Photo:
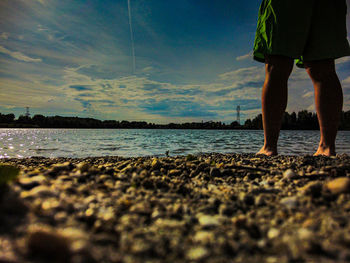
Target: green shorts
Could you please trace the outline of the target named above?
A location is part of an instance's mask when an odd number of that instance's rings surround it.
[[[253,53],[254,59],[260,62],[265,62],[265,55],[282,55],[296,59],[297,66],[304,67],[303,61],[311,61],[327,59],[334,59],[350,55],[350,47],[347,39],[346,20],[346,15],[347,11],[346,0],[262,0],[259,13]]]

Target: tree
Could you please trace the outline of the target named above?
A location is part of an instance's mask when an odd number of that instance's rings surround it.
[[[15,116],[15,115],[11,113],[12,114],[1,114],[0,112],[0,123],[10,123],[14,122]]]

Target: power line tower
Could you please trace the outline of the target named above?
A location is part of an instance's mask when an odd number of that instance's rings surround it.
[[[26,107],[26,111],[25,115],[26,117],[30,117],[29,107]]]
[[[239,125],[240,123],[240,111],[241,109],[239,104],[236,109],[237,113],[237,121]]]

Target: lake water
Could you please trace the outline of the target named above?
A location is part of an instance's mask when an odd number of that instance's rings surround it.
[[[129,157],[134,156],[165,156],[165,152],[169,151],[169,156],[215,152],[224,153],[256,153],[263,144],[263,130],[201,130],[135,129],[11,129],[1,128],[0,133],[0,158],[41,156],[48,157],[79,157],[102,156],[108,155]],[[281,131],[279,143],[279,153],[286,155],[296,155],[313,154],[317,148],[319,137],[319,131]],[[336,144],[337,152],[350,154],[350,131],[339,131]]]

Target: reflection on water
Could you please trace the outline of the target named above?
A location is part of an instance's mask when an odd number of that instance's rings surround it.
[[[171,130],[115,129],[0,129],[0,158],[15,157],[20,158],[34,156],[57,157],[81,157],[111,155],[116,155],[128,157],[133,156],[145,156],[149,155],[164,156],[166,151],[169,151],[169,155],[182,155],[215,152],[226,153],[256,153],[263,144],[263,131],[251,130]],[[288,155],[313,154],[317,148],[319,137],[319,131],[281,131],[279,143],[279,153]],[[337,152],[350,154],[350,131],[339,131],[337,139]]]

